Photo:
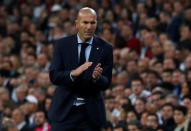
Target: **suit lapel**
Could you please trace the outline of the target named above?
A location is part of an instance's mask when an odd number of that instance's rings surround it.
[[[72,40],[71,44],[72,42],[71,46],[72,50],[71,51],[71,56],[67,56],[70,57],[71,57],[73,64],[75,68],[78,67],[78,48],[77,39],[77,35],[74,35],[74,37],[72,37]]]
[[[85,74],[84,74],[86,78],[91,78],[92,73],[94,69],[99,62],[101,58],[103,51],[103,46],[101,44],[103,43],[99,43],[97,38],[95,37],[97,36],[94,36],[94,40],[93,41],[91,50],[89,58],[90,63],[91,62],[93,62],[92,66],[86,71],[85,70]]]
[[[101,43],[100,44],[95,36],[94,35],[94,40],[93,41],[91,50],[90,54],[89,61],[95,63],[97,65],[102,55],[103,49]]]

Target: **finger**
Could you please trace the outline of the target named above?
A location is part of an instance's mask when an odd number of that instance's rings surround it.
[[[98,77],[98,75],[95,71],[92,75],[92,76],[94,79]]]
[[[102,75],[99,74],[94,74],[91,76],[95,79],[99,77],[100,76]]]
[[[94,71],[93,73],[96,77],[101,75],[102,71]]]
[[[98,63],[96,67],[97,69],[97,67],[101,67],[101,63]]]
[[[82,66],[82,68],[81,68],[84,72],[86,70],[91,66],[86,65],[88,66]]]
[[[103,70],[103,69],[99,67],[100,68],[95,68],[94,71],[102,72]]]
[[[100,74],[101,76],[102,72],[103,71],[95,71],[96,74]]]
[[[85,68],[83,67],[90,67],[92,64],[92,62],[87,62],[83,64],[79,67]]]
[[[90,65],[94,62],[90,62],[88,61],[83,64],[90,64]]]

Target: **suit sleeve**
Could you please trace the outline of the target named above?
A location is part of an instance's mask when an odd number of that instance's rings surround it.
[[[72,83],[72,81],[70,77],[70,72],[72,71],[68,70],[65,70],[64,67],[64,61],[62,57],[64,49],[63,49],[64,47],[62,45],[60,40],[58,40],[55,45],[54,50],[53,57],[50,68],[50,72],[49,74],[51,82],[56,85],[61,86],[70,86]]]
[[[108,88],[111,82],[112,75],[113,59],[113,50],[112,46],[109,46],[107,50],[108,51],[103,52],[105,53],[105,55],[103,59],[101,64],[103,69],[102,75],[95,81],[93,81],[93,83],[96,89],[100,90],[104,90]]]

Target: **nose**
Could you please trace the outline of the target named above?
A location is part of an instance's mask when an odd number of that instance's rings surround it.
[[[87,25],[87,29],[90,29],[91,27],[91,23],[88,23]]]

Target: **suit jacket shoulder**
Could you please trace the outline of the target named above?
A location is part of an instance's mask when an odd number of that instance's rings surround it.
[[[99,37],[95,35],[94,37],[98,42],[99,43],[100,43],[107,48],[113,48],[111,43],[108,42]]]
[[[77,42],[77,36],[75,35],[69,35],[71,36],[64,37],[57,40],[56,43],[57,44],[60,46],[63,45],[61,46],[71,45],[71,43],[75,42],[73,43]]]

